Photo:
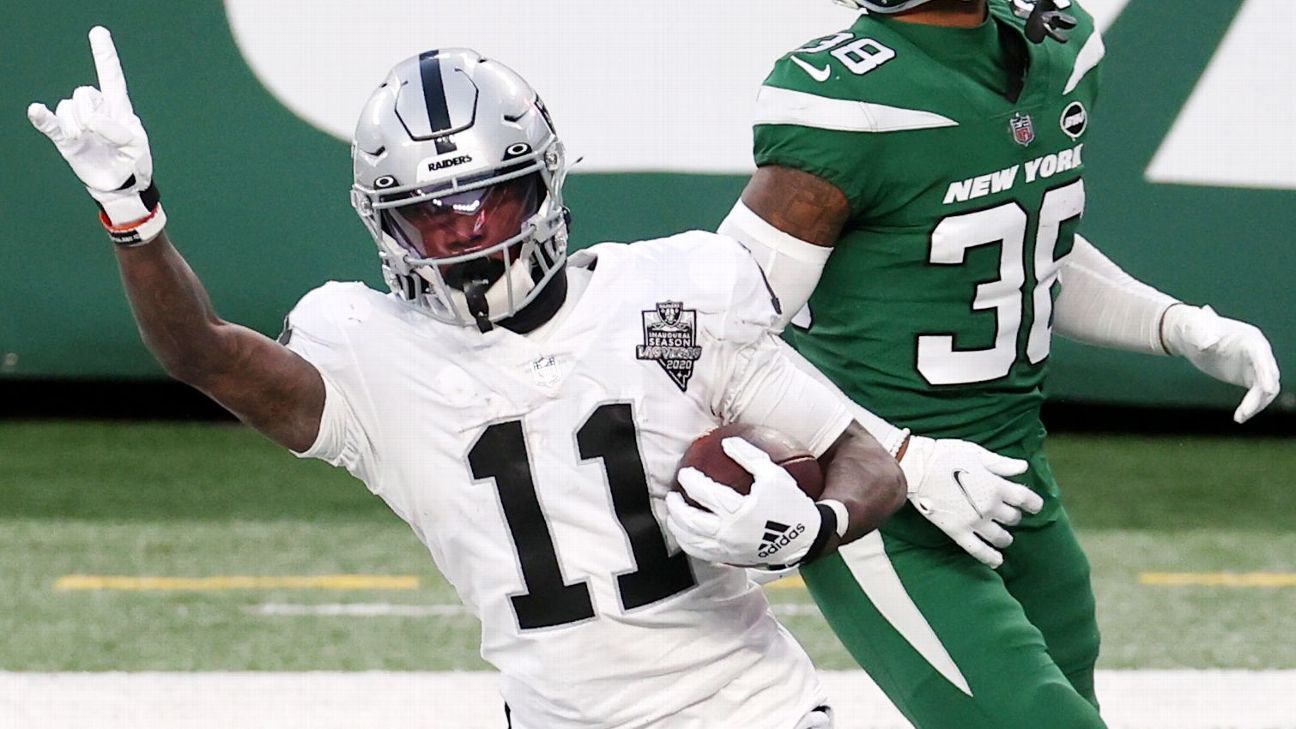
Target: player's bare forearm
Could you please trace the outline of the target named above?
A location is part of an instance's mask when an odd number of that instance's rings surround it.
[[[824,466],[825,488],[821,498],[838,500],[846,506],[850,519],[842,544],[851,542],[878,528],[905,503],[907,490],[904,476],[896,460],[859,423],[853,423],[820,459]],[[836,544],[830,542],[829,549],[835,548]]]
[[[814,175],[788,167],[765,166],[757,169],[742,194],[743,204],[775,228],[803,241],[826,247],[835,245],[850,215],[850,204],[844,193],[834,185]]]
[[[296,451],[305,451],[316,439],[324,402],[324,384],[317,370],[295,353],[253,330],[224,321],[217,315],[202,284],[164,232],[147,245],[116,249],[123,281],[142,339],[169,375],[203,391],[243,420],[275,441]]]
[[[209,374],[218,369],[227,358],[220,329],[224,324],[215,312],[204,288],[164,232],[149,244],[132,248],[116,248],[125,291],[144,342],[169,374],[177,379],[197,385]]]

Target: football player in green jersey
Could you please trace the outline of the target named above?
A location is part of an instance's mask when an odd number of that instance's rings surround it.
[[[1102,727],[1092,678],[1099,642],[1087,561],[1076,540],[1044,453],[1039,413],[1053,330],[1080,342],[1153,354],[1183,356],[1208,375],[1249,389],[1234,417],[1241,423],[1268,405],[1279,391],[1278,369],[1266,338],[1254,327],[1178,301],[1132,278],[1077,233],[1085,203],[1085,150],[1104,46],[1091,18],[1077,3],[1055,0],[838,0],[866,11],[852,27],[806,44],[779,59],[759,93],[755,126],[756,173],[720,230],[747,243],[759,256],[792,324],[791,338],[799,350],[850,396],[899,426],[940,438],[966,439],[1031,465],[1023,481],[1044,498],[1044,507],[1015,526],[1015,542],[1002,553],[974,548],[964,552],[923,513],[928,500],[915,498],[880,533],[801,570],[811,592],[846,647],[919,729],[1064,729]]]

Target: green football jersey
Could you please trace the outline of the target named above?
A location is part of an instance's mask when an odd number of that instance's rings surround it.
[[[1009,456],[1035,455],[1042,439],[1039,412],[1050,347],[1051,317],[1061,259],[1070,252],[1086,199],[1082,175],[1089,114],[1096,98],[1103,47],[1090,16],[1073,3],[1068,11],[1080,21],[1069,42],[1029,43],[1024,36],[1025,21],[1013,13],[1010,0],[989,0],[991,18],[979,28],[959,29],[918,25],[879,15],[862,15],[850,29],[813,41],[781,58],[760,90],[755,131],[755,163],[799,168],[833,183],[847,195],[853,212],[808,306],[791,326],[793,344],[851,397],[896,424],[926,435],[968,438]],[[1041,455],[1030,478],[1042,492],[1055,489]]]

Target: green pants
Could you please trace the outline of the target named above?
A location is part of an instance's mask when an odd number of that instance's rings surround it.
[[[1092,682],[1099,642],[1088,564],[1063,510],[1047,524],[1014,529],[1015,543],[1005,551],[1005,562],[997,571],[982,565],[953,544],[921,545],[877,532],[803,568],[802,575],[824,616],[855,659],[917,729],[1103,729]]]

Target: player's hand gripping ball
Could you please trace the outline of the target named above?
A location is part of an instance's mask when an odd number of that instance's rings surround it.
[[[667,526],[684,551],[695,558],[716,563],[773,570],[798,563],[808,557],[825,522],[814,500],[824,491],[823,475],[813,454],[775,430],[750,426],[732,425],[715,429],[694,442],[686,452],[678,469],[675,490],[666,496]]]
[[[718,483],[728,486],[740,494],[749,495],[753,482],[753,475],[727,454],[722,446],[723,438],[740,437],[765,452],[773,463],[782,467],[794,478],[802,491],[812,499],[819,499],[824,487],[824,477],[818,462],[812,453],[783,433],[768,427],[735,423],[718,427],[697,438],[685,452],[677,468],[677,472],[685,468],[695,468]],[[701,508],[682,488],[677,478],[672,488],[682,494],[686,502],[693,506]]]

